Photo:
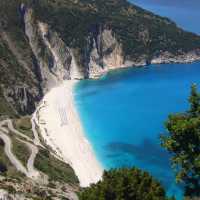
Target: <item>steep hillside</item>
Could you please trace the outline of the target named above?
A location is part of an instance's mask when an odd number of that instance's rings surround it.
[[[200,59],[200,37],[192,33],[187,32],[177,27],[175,23],[166,18],[160,17],[131,4],[124,0],[8,0],[1,0],[0,3],[0,101],[0,116],[11,115],[9,116],[18,115],[30,114],[35,110],[35,105],[48,90],[65,79],[95,78],[111,69],[122,67],[143,65],[151,63],[184,62],[191,62]]]
[[[35,128],[34,123],[29,117],[23,117],[23,118],[12,120],[6,120],[0,121],[0,199],[9,200],[28,200],[61,199],[78,200],[76,193],[79,189],[79,181],[74,171],[69,164],[67,164],[58,156],[55,153],[50,147],[46,145],[40,135]],[[38,138],[34,136],[38,134]]]
[[[4,1],[4,0],[0,2],[0,55],[0,115],[10,115],[25,114],[29,114],[33,112],[35,107],[34,102],[38,100],[41,95],[41,92],[39,80],[39,75],[37,72],[37,63],[35,59],[24,32],[22,20],[21,16],[19,12],[19,2],[15,1]]]

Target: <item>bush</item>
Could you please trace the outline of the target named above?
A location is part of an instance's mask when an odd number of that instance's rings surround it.
[[[165,194],[165,192],[163,188],[158,181],[154,180],[154,178],[147,173],[140,170],[141,169],[134,168],[130,169],[124,168],[120,169],[114,169],[109,171],[105,171],[103,176],[103,180],[98,182],[97,184],[94,184],[89,187],[84,189],[80,194],[80,200],[135,200],[164,200],[168,199]]]

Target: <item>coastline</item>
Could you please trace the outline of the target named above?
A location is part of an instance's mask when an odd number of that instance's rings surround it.
[[[36,110],[33,116],[32,120],[34,120],[36,124],[39,128],[41,134],[46,144],[51,147],[58,157],[71,166],[74,170],[80,182],[80,186],[85,187],[89,186],[91,183],[95,183],[101,180],[103,172],[103,168],[96,158],[95,154],[90,143],[86,137],[83,129],[79,115],[74,104],[73,89],[78,80],[66,80],[59,85],[53,88],[46,94],[44,96]],[[158,59],[157,61],[155,60],[148,64],[142,63],[140,65],[134,66],[123,65],[123,66],[116,68],[112,68],[92,78],[93,79],[98,79],[106,74],[111,71],[118,69],[125,69],[135,67],[142,67],[147,66],[153,64],[159,64],[178,63],[176,64],[186,63],[199,62],[200,58],[195,60],[188,59],[182,62],[176,61],[178,62],[172,61],[164,62]]]
[[[100,164],[97,160],[92,148],[89,142],[85,136],[81,122],[78,113],[74,104],[73,89],[77,81],[73,80],[69,80],[62,83],[62,84],[52,89],[45,95],[40,104],[36,110],[35,119],[34,119],[39,128],[41,134],[45,141],[56,153],[60,157],[73,168],[80,182],[80,186],[85,187],[89,186],[92,183],[98,182],[101,178],[103,173],[103,169]]]
[[[150,60],[142,59],[137,62],[129,60],[125,60],[123,64],[119,65],[110,65],[106,67],[108,68],[97,70],[97,69],[92,71],[92,73],[90,73],[88,78],[91,79],[98,79],[102,76],[103,76],[109,72],[118,69],[125,69],[134,67],[143,67],[148,66],[153,64],[158,65],[163,64],[185,64],[197,62],[200,62],[200,49],[198,49],[198,52],[192,51],[184,54],[176,55],[176,56],[171,54],[168,52],[164,52],[160,55],[158,57],[154,57]]]

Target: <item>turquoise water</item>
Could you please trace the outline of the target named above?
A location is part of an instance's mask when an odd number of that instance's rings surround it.
[[[160,146],[159,135],[166,132],[163,125],[170,113],[174,113],[184,111],[188,109],[188,105],[187,101],[190,91],[190,87],[192,83],[200,84],[200,63],[194,63],[192,64],[182,64],[152,65],[147,67],[137,68],[131,68],[124,70],[119,70],[111,72],[105,76],[98,80],[88,80],[82,81],[77,84],[75,94],[76,104],[87,136],[92,144],[96,154],[99,160],[103,165],[107,169],[115,167],[128,166],[136,166],[148,171],[162,182],[169,194],[176,195],[180,200],[181,194],[181,189],[173,183],[174,176],[169,164],[169,156]]]
[[[98,80],[85,80],[78,83],[75,90],[75,100],[86,134],[92,145],[99,160],[106,169],[125,166],[136,166],[148,171],[160,181],[166,189],[169,195],[175,195],[178,200],[182,199],[181,186],[174,184],[174,175],[170,167],[169,156],[160,146],[159,137],[161,133],[167,134],[164,128],[164,123],[170,113],[182,112],[188,109],[188,104],[187,100],[190,92],[190,87],[192,83],[196,83],[200,85],[200,63],[195,63],[191,64],[182,64],[152,65],[147,67],[137,68],[132,68],[110,72],[110,73]],[[189,31],[200,33],[200,26],[197,26],[200,15],[199,9],[200,5],[199,1],[195,0],[185,1],[187,0],[175,0],[171,1],[159,0],[129,0],[161,15],[170,17],[178,23],[178,25]]]

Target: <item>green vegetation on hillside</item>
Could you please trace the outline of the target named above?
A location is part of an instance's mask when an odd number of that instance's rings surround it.
[[[185,187],[185,195],[191,197],[200,197],[200,93],[197,92],[196,85],[193,85],[191,91],[191,95],[189,99],[190,105],[190,110],[184,113],[177,114],[173,115],[170,115],[166,124],[167,129],[169,134],[161,136],[162,146],[170,152],[172,156],[171,160],[172,166],[176,173],[176,178],[177,182],[181,182]]]
[[[10,49],[8,42],[4,39],[10,38],[9,39],[12,43],[13,47],[15,47],[18,54],[21,54],[21,56],[27,64],[33,65],[30,63],[34,61],[31,60],[31,51],[23,29],[23,25],[20,17],[19,8],[19,2],[11,0],[12,1],[6,1],[4,0],[0,2],[0,30],[5,32],[1,32],[0,37],[0,76],[0,83],[6,85],[4,86],[9,86],[13,84],[20,83],[27,83],[31,85],[35,84],[33,79],[30,75],[27,79],[28,72],[20,65],[18,58],[13,54],[13,49]]]
[[[135,168],[129,169],[124,168],[120,169],[114,169],[109,171],[105,171],[103,176],[103,180],[98,182],[97,184],[93,184],[89,187],[83,190],[80,194],[80,200],[166,200],[168,199],[165,194],[165,192],[160,183],[155,180],[147,173]]]
[[[14,136],[10,139],[12,139],[12,150],[13,152],[16,156],[22,163],[25,167],[26,167],[28,159],[29,159],[30,155],[30,151],[28,147],[27,148],[26,144],[20,141]]]
[[[21,68],[17,62],[16,61],[15,57],[12,55],[7,46],[1,39],[1,36],[0,38],[0,116],[7,115],[11,116],[16,114],[15,113],[10,105],[9,105],[4,96],[2,87],[6,87],[10,86],[18,81],[23,74],[20,74],[20,70]]]
[[[27,42],[24,38],[23,25],[19,10],[21,1],[34,9],[35,15],[39,20],[45,22],[51,26],[51,28],[57,31],[68,46],[84,51],[89,32],[98,33],[100,26],[111,28],[116,36],[122,43],[126,56],[129,56],[133,58],[143,55],[150,57],[157,54],[161,51],[169,51],[176,54],[179,50],[185,52],[196,49],[200,47],[200,38],[195,34],[186,32],[177,27],[175,23],[164,17],[160,17],[150,12],[131,4],[125,0],[62,0],[44,0],[40,1],[26,0],[9,0],[11,1],[3,0],[0,3],[0,14],[3,16],[1,20],[6,28],[13,36],[13,38],[18,39],[17,44],[27,51],[30,49],[26,49]]]
[[[16,116],[16,114],[10,104],[8,103],[3,95],[2,89],[0,87],[0,118],[7,115],[10,116]]]
[[[13,120],[14,128],[15,128],[20,132],[24,134],[33,139],[34,138],[32,130],[31,118],[29,116],[25,116],[25,117],[18,118]]]
[[[20,8],[20,3],[24,0],[1,0],[0,3],[0,116],[8,115],[10,117],[14,117],[18,116],[17,113],[22,114],[31,114],[29,113],[24,113],[21,109],[19,102],[19,98],[13,97],[15,92],[17,92],[16,88],[25,87],[29,89],[33,88],[38,87],[38,83],[35,77],[35,63],[33,54],[28,41],[25,35],[24,26],[19,8]],[[5,99],[5,95],[9,95],[9,98],[14,98],[14,101],[11,106],[6,97]],[[24,63],[24,66],[21,64]],[[9,94],[6,92],[9,91]]]
[[[200,38],[194,34],[186,32],[177,27],[175,23],[166,18],[158,16],[150,12],[133,5],[125,0],[81,0],[77,1],[73,0],[44,0],[42,1],[36,1],[31,4],[35,11],[37,17],[41,20],[47,23],[62,36],[67,45],[84,50],[86,46],[86,40],[90,31],[97,35],[99,26],[111,28],[118,39],[123,45],[125,56],[129,56],[132,58],[139,57],[143,55],[150,57],[157,54],[161,51],[168,51],[176,54],[179,50],[185,52],[195,49],[200,47]]]
[[[58,181],[68,183],[77,184],[79,183],[78,179],[75,174],[72,168],[67,164],[57,159],[48,152],[50,151],[41,149],[37,155],[35,161],[35,167],[39,170],[48,175],[50,180],[54,181]]]

